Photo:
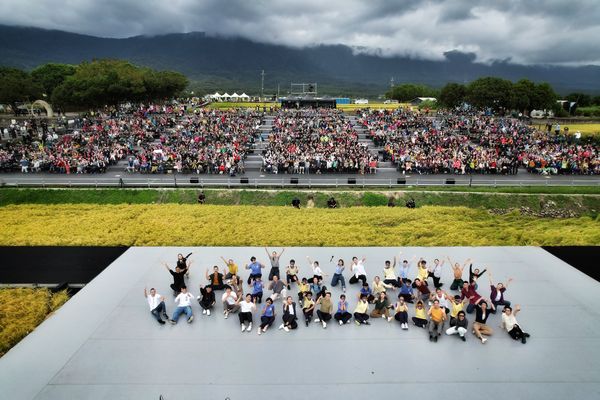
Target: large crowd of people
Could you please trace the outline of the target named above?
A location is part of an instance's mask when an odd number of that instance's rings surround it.
[[[600,174],[600,146],[592,143],[583,143],[579,140],[569,140],[559,133],[537,129],[518,119],[493,116],[471,111],[441,111],[433,115],[426,115],[406,109],[390,110],[359,110],[359,121],[375,144],[384,148],[384,159],[392,160],[403,174],[416,172],[420,174],[441,173],[468,174],[474,173],[485,174],[516,174],[520,166],[533,173],[550,174]]]
[[[359,142],[358,134],[343,112],[332,109],[322,109],[318,110],[281,110],[276,114],[268,141],[268,146],[263,156],[263,168],[265,172],[276,173],[294,173],[299,174],[340,172],[364,174],[370,172],[375,172],[369,168],[377,163],[377,157],[369,153],[367,145]]]
[[[471,110],[440,111],[424,114],[406,109],[386,110],[365,109],[358,111],[356,127],[345,113],[334,109],[277,110],[262,155],[262,172],[275,174],[284,173],[304,174],[313,173],[376,173],[380,159],[359,136],[357,126],[364,130],[376,146],[383,149],[383,161],[391,160],[403,174],[516,174],[521,167],[532,173],[600,175],[600,147],[596,142],[570,138],[551,128],[538,129],[516,118],[492,116]],[[247,109],[221,111],[166,104],[162,105],[129,105],[93,113],[71,120],[64,117],[51,124],[44,120],[16,121],[1,129],[3,140],[0,144],[0,172],[100,173],[124,159],[126,171],[150,174],[172,172],[200,174],[204,173],[233,175],[245,172],[244,161],[260,135],[260,128],[264,121],[264,112]]]
[[[185,315],[189,324],[194,320],[194,298],[202,310],[202,314],[208,317],[218,308],[225,319],[237,313],[240,332],[251,332],[254,326],[259,336],[275,326],[286,332],[296,330],[302,322],[306,327],[316,324],[326,329],[331,322],[342,326],[354,321],[357,326],[365,326],[374,323],[396,323],[403,332],[413,326],[426,332],[430,341],[436,342],[444,335],[457,337],[466,342],[468,331],[484,345],[495,332],[490,322],[501,308],[500,326],[513,339],[526,343],[530,335],[515,318],[522,309],[507,299],[507,291],[513,279],[502,282],[494,281],[490,269],[475,268],[470,258],[462,264],[449,259],[435,259],[431,264],[422,258],[401,259],[402,253],[385,262],[378,276],[366,264],[366,258],[353,257],[347,269],[345,260],[331,258],[329,268],[323,268],[318,261],[307,257],[301,275],[299,263],[291,258],[284,269],[281,258],[285,250],[271,252],[265,247],[268,263],[262,263],[254,256],[241,268],[230,258],[221,257],[225,268],[217,266],[205,270],[196,297],[188,287],[189,273],[192,264],[191,253],[186,256],[179,254],[174,269],[165,263],[166,268],[172,277],[173,307],[167,305],[167,299],[152,288],[143,290],[151,313],[160,325],[170,324],[176,325],[181,315]],[[348,294],[346,284],[359,286],[356,297]],[[453,279],[446,291],[443,278],[451,275]],[[341,291],[338,300],[334,299],[332,289]],[[263,273],[268,267],[269,272],[264,282]],[[242,274],[246,269],[249,273],[246,281]],[[489,297],[480,293],[489,288]],[[483,283],[486,272],[489,285]],[[170,317],[167,309],[173,310]]]

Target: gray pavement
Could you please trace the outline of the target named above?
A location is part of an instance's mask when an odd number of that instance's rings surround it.
[[[373,321],[371,326],[331,325],[324,329],[316,323],[289,333],[272,329],[259,337],[255,332],[241,334],[236,315],[224,320],[219,303],[211,316],[202,315],[198,304],[194,305],[195,321],[188,325],[182,318],[176,326],[159,326],[150,314],[142,294],[144,286],[155,286],[165,297],[169,314],[174,308],[168,285],[171,277],[160,264],[160,260],[173,261],[177,253],[195,252],[188,285],[196,295],[206,267],[219,264],[219,256],[232,257],[241,266],[254,254],[265,264],[266,256],[263,248],[210,248],[131,248],[25,339],[0,359],[0,385],[3,399],[158,399],[161,394],[167,399],[288,399],[327,398],[363,399],[367,397],[437,399],[444,397],[458,397],[462,399],[592,399],[600,396],[600,313],[595,305],[600,295],[600,284],[541,249],[533,247],[431,248],[402,248],[403,257],[422,256],[427,260],[448,255],[459,263],[471,256],[477,265],[491,268],[497,281],[515,277],[507,292],[507,298],[523,308],[517,319],[532,336],[526,345],[514,341],[499,327],[500,315],[491,316],[488,322],[495,332],[484,346],[469,332],[466,344],[454,337],[443,336],[438,343],[430,343],[424,331],[411,325],[409,331],[402,331],[396,322]],[[308,274],[306,255],[320,261],[325,273],[331,275],[333,268],[328,262],[331,256],[345,259],[348,266],[351,256],[367,255],[366,268],[370,280],[382,272],[383,262],[399,252],[397,248],[288,248],[282,258],[282,265],[293,257],[300,263],[300,275]],[[358,288],[351,286],[347,294],[353,309]],[[480,293],[489,295],[485,274],[480,281]],[[452,272],[445,266],[442,281],[448,283]],[[280,305],[278,301],[276,327],[280,322]],[[332,291],[335,299],[341,293],[338,287]]]

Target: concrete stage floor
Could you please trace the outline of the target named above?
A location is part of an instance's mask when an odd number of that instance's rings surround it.
[[[401,398],[405,396],[421,399],[457,398],[464,399],[600,399],[600,312],[597,305],[600,294],[600,284],[541,249],[533,247],[489,247],[480,248],[288,248],[282,258],[282,266],[292,257],[300,263],[301,276],[308,275],[307,255],[320,262],[326,274],[331,274],[330,257],[343,258],[349,266],[351,256],[367,255],[366,269],[369,279],[382,274],[383,262],[401,250],[404,257],[422,256],[429,262],[447,255],[460,262],[471,256],[477,266],[491,266],[495,281],[515,277],[507,292],[507,299],[523,307],[517,319],[532,336],[526,345],[513,340],[499,328],[501,314],[491,315],[487,322],[496,332],[484,346],[469,331],[466,344],[455,337],[442,336],[438,343],[430,343],[425,331],[411,325],[409,331],[402,331],[398,323],[376,320],[369,326],[331,324],[325,329],[316,323],[289,333],[275,329],[280,324],[281,306],[277,303],[278,316],[273,328],[263,335],[240,332],[237,315],[224,320],[220,301],[210,317],[204,316],[196,302],[193,307],[196,320],[188,325],[182,317],[178,325],[159,326],[149,312],[143,293],[144,286],[155,287],[165,296],[169,315],[174,307],[168,284],[172,279],[159,261],[173,262],[178,252],[194,252],[188,287],[196,295],[206,267],[222,264],[217,256],[232,257],[241,266],[253,255],[267,264],[265,251],[261,248],[131,248],[25,339],[0,359],[0,397],[7,399],[157,399],[162,394],[166,400],[185,399],[332,399]],[[488,276],[480,279],[480,293],[489,297]],[[358,289],[355,284],[347,292],[353,310]],[[450,284],[451,270],[445,267],[443,281]],[[339,288],[332,290],[334,300],[341,294]],[[414,265],[410,275],[417,275]]]

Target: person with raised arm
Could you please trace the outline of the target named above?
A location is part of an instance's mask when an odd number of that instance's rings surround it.
[[[367,296],[361,295],[354,311],[354,319],[356,324],[360,326],[361,325],[370,325],[369,320],[368,305]]]
[[[182,286],[185,286],[184,277],[186,273],[189,269],[189,266],[187,266],[183,269],[177,265],[174,272],[168,265],[168,264],[163,262],[163,265],[172,276],[173,278],[173,284],[170,284],[171,289],[172,289],[175,296],[176,296],[180,293]]]
[[[333,318],[338,322],[340,326],[348,323],[351,318],[352,318],[352,314],[348,310],[348,304],[346,300],[346,294],[341,294],[339,299],[338,304],[337,310]]]
[[[450,296],[449,295],[450,315],[450,325],[453,326],[452,324],[453,320],[457,318],[458,313],[465,310],[464,309],[465,305],[469,302],[467,298],[461,299],[461,295],[455,295],[454,297]]]
[[[271,264],[271,268],[269,274],[268,280],[271,281],[273,280],[273,276],[278,276],[278,278],[282,278],[280,276],[280,258],[283,253],[284,253],[285,249],[285,248],[282,249],[280,253],[278,253],[275,251],[269,253],[269,251],[265,246],[265,250],[269,259]]]
[[[379,293],[374,303],[374,308],[371,313],[369,317],[376,318],[381,318],[386,319],[390,323],[393,317],[390,314],[390,309],[393,307],[390,304],[385,291]]]
[[[520,325],[516,319],[516,315],[521,311],[520,305],[516,305],[514,312],[510,306],[505,306],[503,310],[501,328],[506,329],[506,330],[513,340],[520,340],[524,345],[530,336],[530,334],[523,331]]]
[[[275,307],[271,298],[267,298],[261,314],[261,323],[257,329],[258,336],[267,331],[268,328],[272,325],[275,320]]]
[[[258,304],[262,303],[262,300],[264,285],[260,276],[253,279],[253,280],[251,284],[252,288],[251,294],[253,301],[257,301]]]
[[[343,292],[347,291],[346,290],[346,284],[345,279],[343,275],[343,272],[345,268],[343,259],[339,259],[335,268],[335,271],[332,277],[331,284],[332,287],[336,287],[338,283],[341,283],[341,287]]]
[[[293,300],[291,296],[288,296],[285,301],[283,307],[283,314],[282,318],[283,322],[278,329],[282,329],[288,332],[297,328],[298,326],[297,322],[298,316],[297,318],[296,304]]]
[[[418,280],[422,282],[423,284],[427,285],[427,279],[429,275],[429,271],[427,267],[427,263],[424,259],[420,258],[417,263],[417,276],[413,282],[413,288],[415,288],[416,281]]]
[[[193,261],[192,260],[188,261],[189,257],[193,254],[191,252],[184,257],[182,253],[179,253],[177,256],[176,267],[178,267],[182,270],[186,270],[185,276],[189,278],[189,268],[191,265]]]
[[[476,288],[476,282],[474,279],[471,283],[465,282],[463,284],[463,288],[461,291],[461,300],[468,299],[469,303],[467,306],[466,313],[471,314],[475,310],[477,305],[482,302],[485,302],[485,299],[481,295],[477,293]]]
[[[402,280],[399,292],[399,297],[402,297],[405,302],[408,303],[413,303],[413,299],[415,298],[413,291],[412,283],[410,279]]]
[[[466,260],[462,267],[461,267],[459,263],[453,263],[448,255],[447,259],[453,271],[454,278],[449,290],[461,290],[464,282],[462,278],[464,269],[471,259]]]
[[[165,318],[165,320],[170,320],[166,312],[166,307],[164,302],[165,298],[156,292],[156,288],[151,288],[149,294],[146,287],[144,289],[144,296],[148,302],[151,313],[160,325],[164,325],[165,321],[161,317],[161,316]]]
[[[391,284],[387,284],[381,280],[379,276],[375,276],[373,281],[372,284],[372,289],[373,295],[377,297],[380,293],[384,292],[385,293],[387,289],[393,289],[395,286]]]
[[[476,304],[476,316],[475,321],[473,325],[473,334],[481,340],[482,344],[485,344],[488,339],[484,337],[484,335],[489,336],[493,335],[493,330],[486,323],[490,313],[487,308],[487,304],[484,300]]]
[[[384,274],[384,278],[383,283],[387,285],[391,285],[394,287],[400,287],[400,281],[396,275],[395,270],[396,265],[397,261],[397,257],[395,255],[393,259],[393,264],[388,260],[385,261],[385,265],[383,269]]]
[[[205,272],[205,277],[209,282],[208,286],[212,286],[211,287],[213,291],[218,290],[222,290],[228,287],[223,280],[225,275],[219,272],[218,266],[215,265],[213,268],[213,271],[210,275],[207,268]]]
[[[242,332],[246,331],[249,332],[252,330],[253,317],[252,313],[256,308],[256,300],[253,300],[251,294],[246,294],[245,299],[238,298],[238,303],[240,307],[240,311],[238,315],[241,327]],[[246,327],[245,323],[248,323],[248,326]]]
[[[238,275],[234,275],[230,281],[229,286],[230,286],[232,290],[236,295],[238,299],[243,299],[244,297],[243,292],[244,294],[243,285],[243,281]]]
[[[306,258],[307,258],[313,274],[313,278],[317,278],[319,282],[319,283],[323,281],[323,277],[325,276],[322,270],[319,265],[319,261],[313,261],[308,255]]]
[[[252,256],[250,260],[250,264],[246,264],[245,269],[249,269],[251,271],[247,281],[247,282],[249,286],[253,280],[257,278],[262,278],[262,273],[261,269],[265,269],[265,265],[261,263],[256,260],[256,257]]]
[[[479,268],[472,269],[473,265],[472,260],[469,266],[469,282],[474,282],[474,287],[476,291],[478,288],[477,279],[481,277],[487,270],[486,268],[482,271],[479,270]]]
[[[438,338],[443,331],[444,324],[446,320],[446,313],[443,307],[440,306],[439,300],[435,299],[427,314],[429,318],[429,341],[437,342]]]
[[[434,286],[436,289],[441,287],[444,284],[440,282],[442,274],[442,268],[445,262],[444,260],[440,261],[439,259],[434,259],[434,265],[428,269],[428,277],[432,277],[433,278]]]
[[[364,257],[360,260],[356,257],[352,257],[351,271],[353,275],[349,280],[349,284],[355,284],[360,280],[363,284],[367,283],[366,270],[365,272],[364,262],[366,261],[366,257],[362,256]]]
[[[400,272],[399,279],[401,282],[405,282],[410,279],[409,278],[409,271],[412,264],[416,258],[416,254],[415,256],[414,254],[410,261],[405,259],[400,266]]]
[[[315,296],[315,301],[318,301],[319,298],[325,295],[326,291],[326,287],[322,285],[321,284],[317,277],[316,276],[312,278],[312,282],[310,285],[310,292],[314,294]]]
[[[493,284],[492,273],[489,269],[488,273],[491,292],[490,297],[491,302],[494,306],[491,311],[494,315],[498,306],[511,307],[511,302],[505,299],[504,296],[509,284],[514,280],[510,277],[505,284],[500,282],[495,285]]]
[[[231,258],[227,260],[223,257],[219,257],[222,259],[226,266],[226,273],[224,278],[227,280],[232,280],[233,276],[237,276],[238,272],[238,265]]]

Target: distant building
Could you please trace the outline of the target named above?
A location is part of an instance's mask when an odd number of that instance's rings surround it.
[[[354,104],[369,104],[369,100],[367,99],[356,99],[354,102]]]
[[[336,104],[350,104],[350,98],[343,98],[339,97],[341,98],[335,98],[336,102]]]

